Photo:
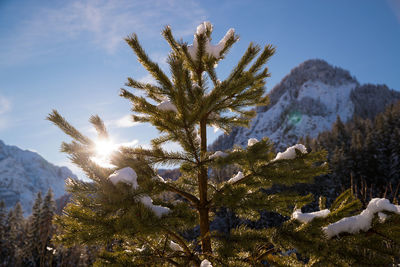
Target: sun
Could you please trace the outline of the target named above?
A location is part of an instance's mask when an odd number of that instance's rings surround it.
[[[100,139],[96,141],[95,144],[96,155],[100,157],[107,157],[111,155],[111,154],[115,149],[115,145],[111,140],[107,139]]]
[[[115,166],[110,163],[110,157],[113,152],[117,150],[117,146],[112,140],[108,139],[99,139],[95,141],[95,155],[90,159],[94,162],[99,165],[103,167],[111,168]]]

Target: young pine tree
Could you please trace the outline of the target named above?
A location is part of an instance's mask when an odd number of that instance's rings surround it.
[[[216,71],[217,64],[239,38],[231,28],[217,45],[211,44],[212,24],[205,22],[198,27],[191,46],[173,37],[170,27],[166,27],[162,33],[172,50],[167,59],[170,70],[170,77],[154,62],[150,59],[141,46],[136,35],[126,38],[141,64],[156,79],[156,84],[145,83],[129,78],[126,86],[139,90],[142,94],[122,89],[121,96],[132,102],[133,120],[154,125],[162,135],[152,140],[152,148],[135,147],[122,147],[114,153],[111,162],[114,167],[103,167],[92,161],[97,143],[85,136],[67,122],[56,110],[47,117],[73,139],[72,143],[62,143],[62,151],[68,153],[72,161],[83,169],[91,182],[70,179],[68,187],[72,195],[72,202],[64,209],[64,215],[55,219],[64,231],[57,239],[71,245],[78,243],[103,245],[102,262],[125,265],[160,266],[164,265],[187,266],[198,266],[206,258],[217,266],[225,265],[242,266],[259,264],[271,250],[266,230],[254,230],[243,225],[227,234],[210,231],[210,225],[216,212],[222,209],[228,209],[244,220],[258,220],[260,210],[271,210],[289,216],[295,205],[302,205],[311,199],[310,195],[301,197],[290,191],[266,195],[261,189],[280,184],[288,187],[296,183],[309,182],[316,176],[327,172],[327,166],[322,164],[326,155],[322,152],[308,153],[302,144],[291,148],[282,154],[275,155],[272,144],[266,138],[260,141],[250,138],[248,147],[213,153],[207,152],[207,126],[215,126],[228,133],[234,126],[248,126],[255,112],[251,107],[268,104],[268,99],[265,93],[265,81],[269,74],[265,65],[274,52],[274,48],[268,44],[263,48],[251,43],[237,64],[223,82],[219,80]],[[157,175],[156,167],[161,165],[180,166],[181,176],[177,181],[165,180]],[[240,171],[228,181],[222,181],[211,176],[210,168],[221,169],[234,164]],[[90,120],[99,134],[99,140],[105,140],[109,137],[104,124],[98,116],[92,116]],[[168,142],[176,142],[182,148],[178,151],[167,151],[162,145]],[[200,227],[198,239],[186,239],[187,233],[197,225]]]

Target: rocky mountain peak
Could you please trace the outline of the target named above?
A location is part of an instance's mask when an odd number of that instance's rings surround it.
[[[350,72],[339,67],[332,66],[322,59],[310,59],[293,68],[288,75],[287,75],[273,88],[269,94],[270,98],[270,105],[265,107],[259,107],[258,110],[262,112],[268,109],[268,107],[275,105],[278,102],[282,95],[286,93],[293,98],[297,97],[302,86],[307,83],[318,81],[324,84],[332,86],[338,86],[342,84],[354,84],[359,85],[359,84],[355,77],[351,76]]]
[[[330,65],[325,60],[313,59],[304,62],[290,71],[270,92],[270,105],[257,108],[257,115],[253,120],[250,128],[235,128],[230,135],[222,135],[209,147],[214,150],[222,150],[231,148],[234,144],[245,146],[249,138],[256,138],[260,139],[266,136],[271,138],[278,150],[296,143],[300,137],[307,136],[315,137],[322,131],[329,130],[338,116],[345,122],[355,115],[365,118],[371,118],[384,110],[385,106],[400,99],[400,93],[390,89],[384,85],[360,85],[356,78],[351,75],[349,71]]]

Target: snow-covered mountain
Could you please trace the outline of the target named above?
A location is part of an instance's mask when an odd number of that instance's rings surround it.
[[[58,198],[65,194],[64,185],[65,179],[69,177],[74,178],[78,178],[66,167],[59,167],[52,164],[47,161],[37,153],[27,150],[23,150],[15,146],[10,146],[6,145],[0,139],[0,200],[4,200],[7,208],[14,206],[17,201],[20,201],[25,213],[30,214],[32,205],[38,191],[41,191],[44,195],[50,187],[53,191],[55,198]]]
[[[245,146],[249,138],[256,138],[260,139],[267,135],[275,144],[276,148],[280,150],[297,142],[300,137],[308,135],[315,138],[322,131],[329,130],[338,116],[345,122],[355,115],[372,118],[380,112],[389,104],[400,99],[400,92],[391,90],[385,85],[360,85],[356,78],[352,77],[349,72],[338,67],[333,67],[323,60],[315,59],[306,61],[295,68],[270,91],[270,105],[257,108],[257,115],[253,120],[250,128],[234,128],[230,135],[221,135],[211,146],[211,150],[222,150],[231,148],[234,144]]]

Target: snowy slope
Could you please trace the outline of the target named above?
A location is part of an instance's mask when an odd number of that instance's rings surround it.
[[[26,150],[22,150],[15,146],[11,146],[5,145],[0,139],[0,200],[3,200],[8,208],[14,206],[17,201],[20,201],[25,212],[30,213],[32,204],[38,191],[41,191],[44,195],[51,186],[55,197],[58,198],[65,194],[64,187],[64,182],[67,177],[78,178],[66,167],[58,167],[48,162],[38,154],[34,152]]]
[[[344,121],[351,119],[354,114],[364,117],[372,118],[378,113],[383,111],[385,106],[400,98],[400,93],[389,89],[383,85],[360,85],[356,79],[347,71],[330,65],[322,60],[315,59],[306,61],[295,68],[277,85],[270,91],[270,105],[257,109],[257,115],[253,120],[250,128],[235,128],[229,136],[220,136],[210,148],[214,150],[222,150],[230,148],[235,144],[245,146],[249,138],[261,139],[265,136],[269,137],[276,145],[279,150],[296,143],[299,138],[308,135],[315,138],[322,131],[329,130],[338,116]]]

